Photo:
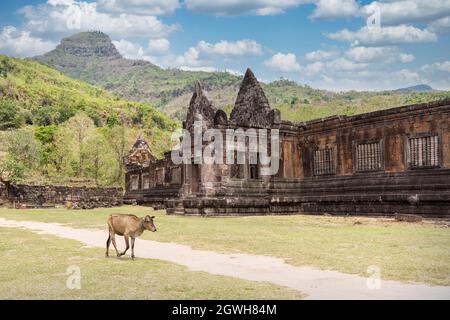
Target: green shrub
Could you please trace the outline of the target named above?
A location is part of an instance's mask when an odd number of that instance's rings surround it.
[[[25,124],[25,118],[21,109],[18,105],[18,102],[14,101],[10,99],[2,99],[0,102],[0,130],[10,129],[11,128],[18,128]]]

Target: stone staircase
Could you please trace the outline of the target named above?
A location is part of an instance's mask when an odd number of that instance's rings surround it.
[[[175,199],[167,201],[167,206],[166,210],[167,214],[174,215],[183,215],[185,214],[185,210],[183,206],[182,200],[178,199]]]

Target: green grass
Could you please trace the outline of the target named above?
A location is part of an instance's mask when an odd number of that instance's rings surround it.
[[[204,249],[227,253],[243,252],[284,258],[287,263],[295,265],[306,265],[353,274],[365,275],[370,264],[381,268],[381,275],[385,279],[426,283],[431,284],[450,285],[450,230],[445,227],[427,223],[415,224],[368,218],[356,218],[313,216],[279,216],[224,218],[212,218],[168,216],[162,211],[155,211],[158,233],[144,233],[143,238],[159,241],[187,244],[197,249]],[[69,211],[64,209],[48,210],[20,210],[0,209],[0,217],[12,219],[62,223],[77,227],[106,228],[106,217],[112,213],[131,213],[141,216],[153,212],[150,208],[129,206],[120,208],[100,209],[89,211]],[[354,224],[356,220],[362,224]]]
[[[40,235],[20,229],[0,228],[2,236],[0,243],[0,272],[1,276],[0,289],[0,299],[297,299],[302,298],[301,293],[285,288],[265,283],[252,282],[228,277],[210,275],[203,272],[190,272],[186,268],[173,264],[151,259],[137,259],[133,262],[129,259],[105,258],[103,249],[84,248],[79,242],[48,236]],[[65,273],[71,265],[79,268],[81,275],[81,289],[67,289],[66,283],[70,275]]]

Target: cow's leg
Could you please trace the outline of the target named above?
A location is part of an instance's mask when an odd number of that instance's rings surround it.
[[[108,257],[109,255],[109,248],[111,241],[111,236],[110,233],[106,242],[106,251],[105,256]]]
[[[135,256],[134,254],[134,250],[135,238],[133,237],[131,237],[131,257],[134,261]]]
[[[117,247],[115,239],[115,235],[114,232],[111,232],[110,234],[111,240],[115,249],[117,257],[121,256],[120,255],[118,250]]]
[[[126,246],[125,250],[118,256],[121,256],[125,255],[125,254],[129,248],[129,237],[125,235],[124,236]]]

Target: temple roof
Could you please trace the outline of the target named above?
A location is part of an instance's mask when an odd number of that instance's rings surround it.
[[[273,113],[268,101],[262,88],[252,71],[247,69],[243,80],[233,109],[230,116],[230,122],[235,125],[251,127],[267,127],[272,125],[273,121]]]
[[[125,158],[125,164],[130,165],[147,166],[151,162],[155,161],[155,158],[151,152],[148,143],[140,135],[131,149],[128,154]]]
[[[203,127],[206,128],[212,127],[214,123],[214,117],[215,111],[212,104],[206,96],[203,90],[201,83],[197,80],[194,93],[190,101],[189,107],[186,118],[186,129],[190,130],[193,126],[194,121],[203,121]]]

